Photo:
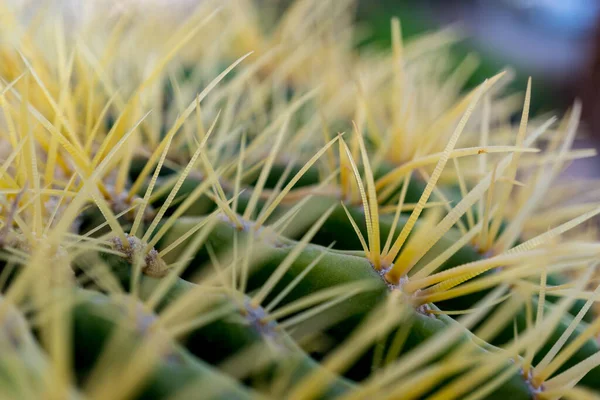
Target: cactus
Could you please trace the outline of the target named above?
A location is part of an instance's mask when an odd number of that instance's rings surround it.
[[[558,177],[571,160],[595,155],[592,150],[572,150],[582,106],[577,102],[560,120],[530,117],[531,78],[523,96],[502,91],[512,74],[502,71],[466,94],[462,86],[477,65],[473,55],[454,67],[448,49],[460,36],[450,28],[403,43],[399,19],[392,19],[392,49],[356,49],[352,1],[295,0],[276,22],[268,22],[251,0],[225,2],[205,0],[185,16],[126,8],[94,15],[69,26],[61,13],[47,19],[9,3],[1,5],[3,41],[0,45],[2,179],[0,246],[0,390],[6,398],[217,399],[509,398],[528,399],[589,398],[600,396],[599,321],[595,302],[600,297],[595,268],[600,245],[593,221],[600,211],[593,182],[564,182]]]

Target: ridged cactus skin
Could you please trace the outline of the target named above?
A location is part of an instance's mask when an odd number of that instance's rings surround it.
[[[391,18],[392,48],[357,47],[364,27],[356,24],[353,0],[294,0],[275,17],[265,2],[204,0],[196,5],[138,7],[135,2],[86,3],[75,22],[60,1],[48,2],[49,15],[10,1],[0,6],[0,191],[0,399],[591,399],[600,397],[600,361],[597,263],[600,247],[596,223],[600,205],[595,181],[562,180],[561,173],[574,160],[595,155],[593,150],[573,149],[582,105],[578,101],[559,119],[529,115],[532,80],[521,94],[504,91],[513,73],[504,70],[470,91],[462,87],[477,67],[476,55],[455,61],[450,50],[461,36],[451,28],[403,42],[400,20]]]

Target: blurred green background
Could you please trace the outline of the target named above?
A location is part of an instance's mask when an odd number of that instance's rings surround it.
[[[480,57],[480,66],[469,82],[469,86],[476,85],[508,65],[516,70],[517,76],[512,85],[513,90],[524,90],[528,76],[533,76],[532,112],[540,112],[562,109],[568,106],[586,84],[595,50],[596,22],[600,5],[594,0],[500,0],[493,1],[479,0],[442,1],[427,0],[360,0],[356,18],[371,32],[361,45],[372,44],[380,46],[390,46],[390,18],[395,15],[401,19],[403,35],[406,39],[422,33],[440,28],[450,23],[457,24],[466,32],[466,39],[453,47],[457,63],[472,51]]]

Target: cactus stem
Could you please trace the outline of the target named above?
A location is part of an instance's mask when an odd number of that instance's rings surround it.
[[[274,288],[286,272],[292,265],[294,261],[306,247],[309,242],[333,211],[335,206],[331,206],[315,223],[304,236],[301,241],[297,243],[293,249],[264,284],[258,293],[253,297],[253,301],[258,304],[263,302],[267,296]]]
[[[129,319],[134,321],[133,325],[137,333],[143,337],[151,334],[156,331],[158,318],[154,313],[150,311],[141,303],[125,297],[123,302],[118,304],[121,306],[123,312],[132,317],[134,317]]]

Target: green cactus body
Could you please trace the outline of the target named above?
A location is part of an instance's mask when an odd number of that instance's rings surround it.
[[[456,66],[448,55],[458,37],[452,28],[403,43],[399,19],[391,19],[392,49],[357,48],[353,1],[295,0],[276,17],[252,0],[205,0],[192,9],[139,10],[132,4],[105,11],[99,2],[84,2],[90,12],[68,26],[64,10],[49,18],[34,17],[10,2],[0,5],[0,80],[0,386],[1,398],[96,399],[437,399],[595,399],[600,391],[600,364],[597,265],[600,243],[594,221],[600,211],[594,182],[561,182],[560,173],[570,161],[593,155],[593,151],[572,149],[582,108],[577,101],[559,122],[530,116],[531,79],[523,99],[503,92],[511,74],[499,73],[466,94],[462,87],[478,64],[472,55]],[[516,114],[522,114],[518,128],[511,125]]]

